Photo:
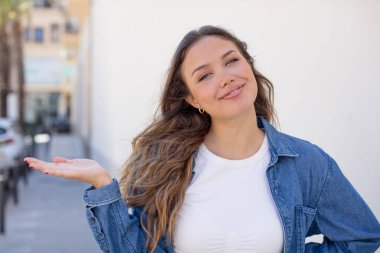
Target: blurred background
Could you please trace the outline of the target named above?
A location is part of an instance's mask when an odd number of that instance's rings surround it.
[[[44,176],[37,172],[32,172],[21,162],[24,155],[33,155],[49,161],[54,154],[71,158],[86,157],[99,161],[115,178],[119,178],[121,166],[131,151],[130,142],[153,118],[171,58],[178,43],[187,32],[204,24],[218,25],[229,29],[246,42],[259,70],[273,82],[275,89],[275,103],[282,131],[315,143],[335,158],[344,173],[363,197],[379,219],[380,215],[379,167],[380,119],[380,21],[380,2],[376,0],[318,1],[237,0],[233,2],[224,0],[181,1],[169,0],[147,1],[111,0],[0,0],[0,252],[100,252],[86,221],[82,195],[87,185]]]

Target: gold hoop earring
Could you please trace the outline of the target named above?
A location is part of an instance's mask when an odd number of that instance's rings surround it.
[[[198,108],[200,114],[204,114],[204,109]]]

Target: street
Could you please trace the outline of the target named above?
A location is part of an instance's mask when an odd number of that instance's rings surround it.
[[[19,183],[19,204],[15,205],[12,198],[7,201],[6,216],[6,231],[5,235],[0,235],[0,253],[43,253],[48,252],[61,253],[94,253],[101,252],[86,221],[85,210],[83,199],[83,192],[89,185],[83,183],[73,182],[66,180],[45,175],[38,171],[30,171],[27,184],[21,179]],[[49,160],[55,155],[61,155],[70,158],[83,157],[83,148],[78,137],[71,135],[54,135],[51,140],[50,147],[42,145],[38,146],[36,156],[42,159]]]

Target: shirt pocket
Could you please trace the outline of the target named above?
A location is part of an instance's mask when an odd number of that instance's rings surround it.
[[[102,251],[107,253],[111,252],[109,246],[108,242],[104,234],[101,229],[100,225],[97,218],[95,216],[93,212],[91,207],[87,207],[86,209],[86,213],[88,221],[89,224],[95,238]]]
[[[301,206],[297,206],[295,207],[296,217],[296,222],[297,244],[297,252],[302,253],[305,251],[305,240],[307,232],[309,229],[315,217],[317,210],[316,208]]]

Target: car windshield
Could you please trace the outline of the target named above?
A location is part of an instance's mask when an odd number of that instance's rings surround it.
[[[3,134],[7,133],[6,132],[6,129],[0,127],[0,135]]]

